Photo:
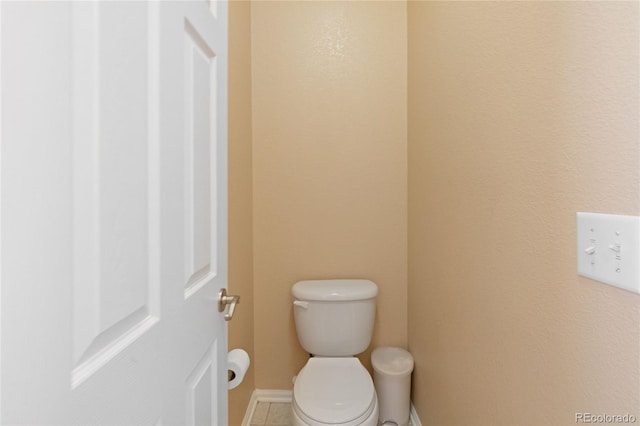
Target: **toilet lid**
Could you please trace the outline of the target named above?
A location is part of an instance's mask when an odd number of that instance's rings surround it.
[[[293,397],[297,406],[308,417],[318,422],[333,424],[346,423],[358,418],[367,412],[374,403],[375,393],[373,382],[368,372],[356,357],[330,358],[315,357],[310,359],[295,380]]]

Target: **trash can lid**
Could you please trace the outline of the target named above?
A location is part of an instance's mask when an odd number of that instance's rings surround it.
[[[373,368],[380,373],[396,376],[401,376],[409,374],[412,372],[414,365],[414,361],[412,355],[407,351],[398,347],[378,347],[372,352],[371,359]]]

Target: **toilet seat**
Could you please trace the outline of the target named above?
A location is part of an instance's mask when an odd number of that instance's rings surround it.
[[[295,412],[307,425],[360,425],[377,409],[377,400],[372,379],[368,372],[356,357],[325,358],[321,357],[311,358],[300,372],[294,384],[293,399],[293,408]]]

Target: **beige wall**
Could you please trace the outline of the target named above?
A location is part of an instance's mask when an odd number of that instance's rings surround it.
[[[253,255],[252,170],[251,119],[251,82],[250,5],[249,1],[230,1],[229,7],[229,163],[229,293],[241,295],[241,300],[234,315],[234,319],[229,323],[229,349],[240,348],[247,350],[254,363],[253,290]],[[230,425],[237,426],[241,424],[254,386],[255,362],[248,371],[242,384],[229,392],[229,417]]]
[[[253,141],[254,182],[255,366],[257,388],[291,389],[292,378],[304,364],[308,356],[298,343],[293,322],[290,288],[297,280],[313,278],[358,277],[373,279],[380,287],[380,299],[373,345],[389,344],[402,346],[407,344],[406,296],[406,4],[401,2],[254,2],[252,7]],[[369,351],[362,358],[368,364]]]
[[[575,412],[640,415],[640,326],[640,296],[576,276],[575,211],[587,211],[636,215],[640,214],[638,2],[410,2],[408,6],[409,46],[409,346],[416,359],[413,399],[423,424],[448,425],[575,424]]]

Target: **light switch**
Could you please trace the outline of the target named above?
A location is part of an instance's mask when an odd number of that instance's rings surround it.
[[[588,213],[577,212],[577,258],[578,274],[611,285],[640,294],[640,217],[634,216]]]

